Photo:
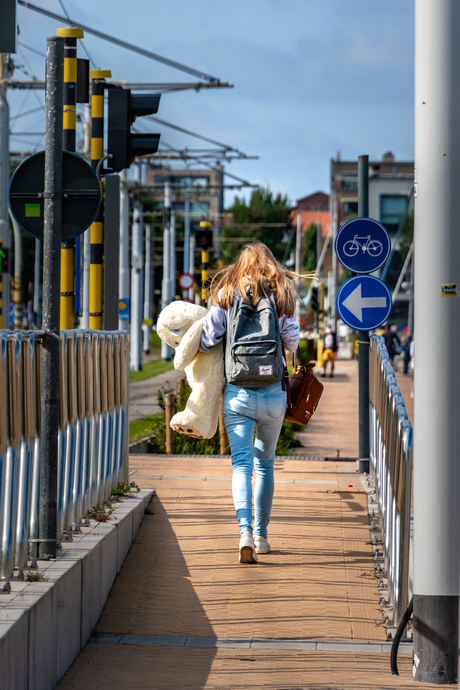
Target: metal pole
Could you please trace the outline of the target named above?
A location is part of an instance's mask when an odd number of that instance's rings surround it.
[[[39,547],[39,558],[46,560],[56,557],[57,521],[57,475],[58,453],[59,397],[59,360],[60,342],[59,333],[60,311],[60,264],[62,185],[62,151],[64,42],[63,38],[54,36],[47,39],[46,84],[46,131],[45,154],[44,221],[43,270],[43,316],[42,379],[40,487],[39,536],[40,540]]]
[[[459,462],[460,430],[458,421],[460,416],[458,345],[460,338],[460,236],[457,229],[460,212],[458,153],[460,149],[460,42],[457,35],[460,22],[460,5],[457,0],[438,0],[434,6],[430,0],[416,0],[415,37],[415,157],[416,179],[415,206],[415,332],[417,339],[417,358],[415,370],[414,451],[414,640],[413,644],[414,680],[439,684],[452,684],[457,682],[460,516],[460,466]],[[436,364],[433,368],[433,334],[436,334]]]
[[[333,322],[333,331],[337,334],[337,322],[336,299],[338,280],[338,262],[335,250],[334,251],[336,237],[338,228],[337,227],[338,223],[337,206],[337,197],[335,191],[331,193],[331,207],[330,218],[331,225],[330,232],[332,235],[332,275],[333,273],[332,282],[332,294],[330,295],[331,315]]]
[[[90,234],[92,230],[88,229],[83,234],[83,266],[82,289],[82,300],[80,326],[81,329],[89,329],[89,305],[90,283],[90,268],[91,246]],[[91,105],[86,103],[85,108],[84,138],[85,159],[90,163],[91,157]]]
[[[143,349],[146,354],[149,354],[150,350],[151,322],[151,226],[146,224],[145,231],[145,252],[144,275],[144,322],[142,327],[143,331]]]
[[[142,368],[142,293],[143,283],[142,279],[143,275],[142,234],[142,205],[140,199],[136,199],[134,203],[132,234],[132,258],[131,281],[131,293],[132,297],[131,312],[130,360],[130,368],[135,371],[140,371]]]
[[[8,222],[8,208],[7,193],[9,182],[9,108],[7,100],[7,87],[5,82],[0,83],[0,247],[7,255],[10,247],[10,232]],[[0,274],[0,328],[9,330],[10,282],[9,267],[8,270]],[[8,66],[9,62],[9,56],[5,54],[0,54],[0,72],[2,79],[7,79],[9,72]]]
[[[301,268],[300,264],[301,262],[301,213],[299,210],[297,213],[296,242],[295,257],[295,272],[299,274]],[[298,277],[296,280],[296,288],[297,296],[295,308],[297,320],[301,319],[300,318],[300,280]]]
[[[169,297],[169,302],[174,301],[176,294],[176,281],[175,277],[176,259],[176,220],[174,211],[171,212],[170,235],[170,270]]]
[[[85,37],[81,28],[62,28],[57,30],[57,36],[64,38],[64,76],[63,133],[63,148],[68,151],[76,152],[76,93],[77,71],[77,39]],[[61,329],[74,329],[75,315],[75,260],[80,261],[80,256],[76,257],[75,246],[75,239],[62,242],[61,251]],[[79,283],[77,288],[79,292]]]
[[[359,353],[359,472],[364,473],[369,473],[370,441],[369,400],[369,358],[370,340],[368,331],[358,331]],[[369,192],[368,188],[369,180],[369,157],[365,155],[358,156],[358,216],[363,217],[368,217],[369,211]]]
[[[164,224],[163,247],[163,268],[162,291],[162,310],[170,303],[169,295],[170,283],[170,220],[171,222],[170,211],[171,202],[170,195],[170,183],[165,181],[164,195]],[[163,360],[170,360],[173,356],[173,350],[162,340],[161,347],[161,356]]]
[[[35,326],[40,328],[41,306],[41,241],[35,238],[35,249],[34,272],[34,287],[33,310],[35,314]]]
[[[96,220],[90,227],[90,285],[89,308],[89,328],[98,330],[102,330],[103,314],[103,236],[104,202],[102,202]],[[111,70],[90,70],[90,75],[92,87],[91,94],[91,113],[92,117],[91,130],[91,166],[95,171],[104,154],[103,143],[104,121],[104,99],[105,79],[111,77]]]
[[[184,252],[183,269],[183,273],[190,273],[190,236],[191,222],[190,211],[191,207],[189,195],[185,197],[184,220]],[[188,289],[184,293],[184,297],[188,297]]]
[[[21,329],[21,313],[22,291],[22,275],[23,259],[22,244],[21,231],[19,226],[10,213],[11,222],[13,227],[14,247],[15,251],[14,268],[12,287],[12,293],[14,308],[14,329]]]
[[[123,170],[120,174],[120,246],[119,269],[119,279],[120,301],[129,305],[130,285],[129,254],[129,200],[127,182],[127,171]],[[119,316],[119,330],[127,330],[129,316],[123,319]]]
[[[195,235],[191,232],[190,239],[189,265],[189,272],[194,276],[195,268]],[[190,300],[194,301],[194,288],[192,287],[189,291],[189,296],[188,294]]]

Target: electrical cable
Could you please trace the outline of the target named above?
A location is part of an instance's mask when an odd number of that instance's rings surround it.
[[[174,68],[193,75],[210,82],[214,82],[223,86],[227,86],[217,78],[189,67],[173,60],[164,57],[112,36],[96,30],[83,24],[49,11],[44,9],[24,0],[18,0],[18,4],[24,7],[54,19],[60,22],[70,23],[81,28],[88,33],[92,34],[102,39],[113,43],[144,56],[162,63]]]
[[[90,61],[94,69],[97,69],[97,66],[95,62],[90,55],[83,42],[84,41],[80,39],[79,43]],[[67,11],[62,1],[63,0],[58,0],[58,1],[66,16],[68,21],[69,25],[72,25],[72,21],[71,21]]]
[[[181,132],[208,142],[216,145],[222,147],[226,151],[231,151],[237,153],[242,157],[246,157],[246,155],[237,149],[207,137],[186,129],[168,122],[155,116],[148,116],[146,118],[164,125]]]
[[[397,661],[397,657],[400,641],[403,633],[413,612],[413,597],[412,597],[406,610],[402,618],[398,627],[392,644],[391,651],[390,660],[392,676],[393,675],[399,676]]]

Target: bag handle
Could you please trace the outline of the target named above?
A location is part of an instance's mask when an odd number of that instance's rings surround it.
[[[292,356],[292,365],[295,372],[297,368],[297,367],[295,363],[295,354],[298,353],[300,361],[303,364],[299,365],[301,370],[308,371],[312,370],[316,365],[316,362],[310,362],[309,364],[305,364],[303,358],[302,353],[299,346],[298,347],[295,353],[294,351],[291,356]]]
[[[286,365],[285,364],[284,371],[285,380],[287,399],[287,409],[292,409],[292,404],[290,386],[290,382],[288,370]]]

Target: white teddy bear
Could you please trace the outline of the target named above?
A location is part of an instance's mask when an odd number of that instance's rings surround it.
[[[175,414],[171,421],[171,426],[175,431],[198,438],[212,438],[216,432],[222,401],[223,388],[225,383],[223,346],[221,342],[208,353],[198,352],[203,328],[204,318],[208,312],[205,307],[178,300],[171,303],[162,310],[157,323],[157,332],[160,338],[175,350],[174,367],[178,370],[184,370],[189,384],[192,390],[184,410]]]

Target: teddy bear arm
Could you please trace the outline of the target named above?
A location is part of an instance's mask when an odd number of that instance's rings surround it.
[[[189,365],[197,354],[200,344],[202,331],[203,329],[204,317],[191,325],[185,334],[175,351],[174,364],[175,369],[182,370]]]

